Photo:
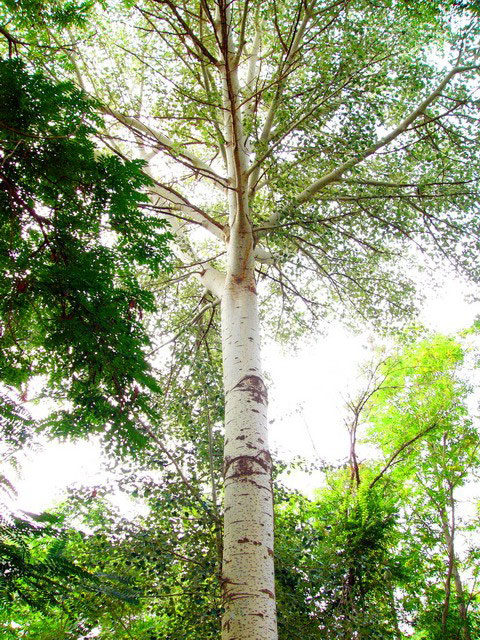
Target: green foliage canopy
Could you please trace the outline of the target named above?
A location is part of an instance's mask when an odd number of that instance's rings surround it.
[[[59,432],[77,435],[98,431],[107,432],[114,422],[115,438],[139,438],[133,419],[132,410],[148,410],[149,402],[145,389],[159,391],[146,360],[146,351],[149,341],[142,322],[143,313],[155,310],[154,298],[145,285],[147,279],[168,268],[167,262],[169,234],[165,223],[144,207],[147,198],[141,191],[149,182],[139,161],[126,161],[95,150],[92,137],[102,124],[95,112],[95,105],[70,83],[53,84],[40,73],[31,73],[18,59],[0,61],[0,267],[4,275],[0,285],[0,378],[5,385],[19,388],[33,376],[44,375],[48,381],[47,394],[71,403],[73,409],[60,412],[49,421]]]

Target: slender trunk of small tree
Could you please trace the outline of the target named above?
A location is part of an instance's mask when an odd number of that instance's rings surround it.
[[[465,602],[465,595],[459,571],[458,570],[456,557],[455,559],[454,557],[453,574],[458,604],[459,614],[462,621],[462,636],[463,640],[471,640],[467,609]]]
[[[463,640],[471,640],[467,609],[465,602],[465,596],[462,582],[458,567],[458,561],[455,553],[454,542],[454,529],[452,530],[449,524],[447,514],[445,509],[441,507],[440,514],[444,536],[448,552],[448,563],[446,591],[448,597],[446,596],[442,618],[442,628],[445,629],[449,600],[451,589],[451,580],[453,576],[454,582],[459,616],[461,620],[461,636]],[[450,501],[453,506],[453,491],[450,486]]]

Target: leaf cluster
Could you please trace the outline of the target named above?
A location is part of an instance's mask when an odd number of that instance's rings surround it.
[[[145,280],[168,268],[167,260],[169,235],[164,222],[143,207],[147,197],[141,192],[149,182],[139,161],[127,161],[96,151],[91,137],[102,123],[94,111],[95,105],[69,83],[53,84],[39,73],[30,73],[19,60],[0,61],[0,142],[1,156],[0,179],[0,264],[4,277],[1,284],[0,377],[5,384],[19,388],[35,375],[47,376],[48,392],[57,399],[72,402],[72,410],[58,414],[57,430],[77,434],[101,430],[113,419],[119,433],[133,437],[132,410],[147,404],[146,390],[159,391],[158,386],[150,373],[146,358],[149,341],[142,322],[143,314],[155,310],[153,297],[145,287]]]

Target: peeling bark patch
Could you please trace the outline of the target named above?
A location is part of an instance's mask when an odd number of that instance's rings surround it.
[[[260,592],[267,594],[271,599],[275,599],[273,592],[267,589],[260,589]]]
[[[256,375],[246,375],[236,385],[233,390],[243,391],[249,394],[251,400],[256,403],[267,405],[268,401],[268,397],[267,390],[262,378]]]
[[[232,280],[235,285],[239,286],[243,285],[248,292],[255,294],[257,293],[255,281],[251,282],[247,284],[246,281],[246,270],[244,267],[242,274],[237,274],[232,276]],[[247,278],[250,280],[252,278]]]

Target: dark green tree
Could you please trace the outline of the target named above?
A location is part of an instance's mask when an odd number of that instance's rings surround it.
[[[153,412],[147,390],[159,391],[146,359],[149,340],[142,321],[143,314],[155,310],[154,298],[146,287],[147,280],[167,268],[167,224],[149,211],[142,190],[148,183],[139,161],[125,161],[95,148],[92,138],[102,124],[95,112],[95,105],[70,83],[54,84],[39,73],[31,72],[17,59],[0,61],[0,265],[3,276],[0,286],[0,381],[8,387],[20,389],[25,401],[26,384],[33,376],[46,376],[42,395],[68,404],[48,420],[53,433],[79,435],[98,432],[121,447],[143,440],[134,412]]]
[[[20,59],[0,60],[0,318],[0,382],[2,386],[0,422],[4,447],[4,462],[20,448],[30,444],[41,426],[52,434],[79,436],[97,432],[118,452],[144,445],[148,441],[137,420],[140,413],[156,413],[150,390],[160,390],[145,356],[150,343],[142,321],[144,313],[155,310],[154,298],[146,289],[147,280],[168,269],[168,227],[145,207],[146,197],[141,192],[149,182],[142,172],[142,162],[128,162],[94,148],[94,135],[103,123],[96,113],[96,105],[70,83],[53,83],[40,73],[31,71]],[[97,591],[115,588],[62,555],[69,533],[52,525],[47,515],[26,517],[10,514],[2,498],[0,525],[1,600],[17,599],[34,607],[59,606],[70,589]],[[41,425],[32,420],[23,406],[28,394],[28,383],[39,375],[42,387],[41,397],[52,397],[60,409]],[[14,490],[4,474],[0,477],[3,489]]]

